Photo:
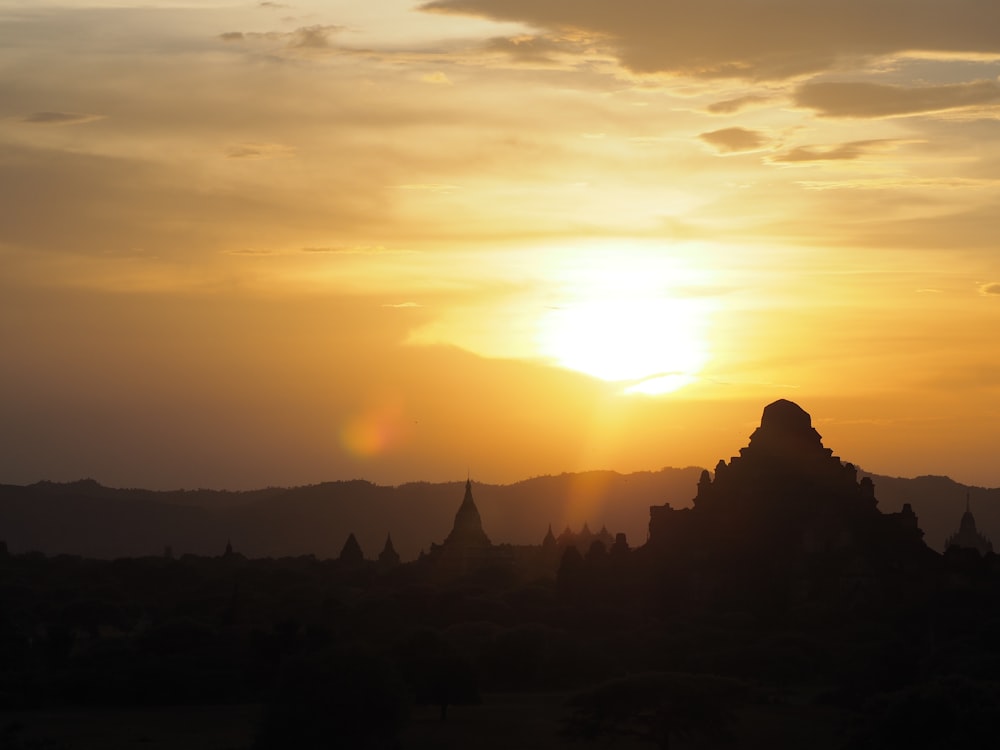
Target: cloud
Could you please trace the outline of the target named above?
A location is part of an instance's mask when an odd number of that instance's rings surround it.
[[[771,101],[776,97],[765,95],[747,95],[714,103],[708,106],[707,111],[712,114],[731,114],[753,106],[764,104]]]
[[[806,146],[798,147],[772,157],[771,162],[790,163],[825,161],[853,160],[869,154],[874,151],[892,148],[904,142],[896,139],[873,139],[854,141],[828,147]]]
[[[319,49],[326,49],[332,46],[329,37],[342,27],[336,26],[312,25],[314,26],[302,27],[293,31],[288,45],[294,48]]]
[[[986,284],[985,284],[980,287],[980,293],[984,295],[1000,295],[1000,282],[991,282]]]
[[[386,303],[381,306],[385,308],[402,309],[420,308],[424,306],[419,303],[408,301],[409,302],[395,303]]]
[[[621,0],[615,3],[599,0],[435,0],[422,6],[427,11],[484,16],[495,20],[525,23],[535,27],[563,32],[581,32],[605,39],[627,69],[640,73],[663,73],[756,80],[779,80],[828,70],[841,60],[895,55],[914,50],[959,56],[1000,54],[1000,5],[993,0],[928,0],[906,3],[895,0],[851,0],[834,4],[826,0],[774,0],[764,3],[735,0]]]
[[[848,190],[853,191],[862,190],[885,191],[899,188],[933,190],[974,190],[985,188],[1000,187],[1000,180],[984,180],[955,177],[915,178],[910,177],[906,178],[894,176],[883,176],[872,178],[855,178],[839,180],[797,180],[795,184],[810,190]]]
[[[302,252],[313,254],[350,255],[387,255],[412,254],[414,251],[392,249],[380,245],[375,246],[333,246],[327,247],[313,246],[300,248]]]
[[[452,85],[451,81],[445,73],[438,71],[426,74],[421,77],[421,81],[425,83],[444,85]]]
[[[1000,82],[987,80],[966,83],[931,86],[908,87],[862,82],[821,82],[804,84],[797,89],[794,95],[795,105],[815,110],[818,114],[828,117],[874,118],[899,116],[978,106],[1000,104]]]
[[[227,158],[234,159],[265,159],[289,157],[295,155],[295,148],[286,145],[275,143],[243,143],[230,146],[226,151]]]
[[[289,32],[250,32],[232,31],[219,34],[218,38],[226,43],[261,42],[275,44],[283,44],[290,49],[309,50],[328,50],[334,47],[331,38],[335,33],[342,31],[344,27],[333,25],[315,25],[306,27],[301,27]]]
[[[257,257],[272,257],[279,254],[272,250],[244,248],[246,249],[235,249],[227,251],[227,255]]]
[[[30,114],[22,118],[22,122],[34,124],[49,125],[68,125],[85,123],[103,119],[103,115],[49,111],[43,111]]]
[[[573,53],[581,51],[581,45],[574,41],[543,36],[531,35],[522,35],[513,37],[495,37],[489,40],[486,45],[487,50],[505,54],[517,61],[527,63],[554,63],[558,57],[567,53]]]
[[[732,127],[714,131],[702,133],[697,137],[713,146],[722,153],[733,153],[758,150],[767,142],[767,138],[760,132],[739,127]]]
[[[410,184],[402,184],[394,186],[397,189],[409,191],[423,191],[439,193],[448,193],[460,189],[458,185],[439,183],[412,183]]]

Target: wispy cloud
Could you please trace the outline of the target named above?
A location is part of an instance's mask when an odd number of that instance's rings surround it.
[[[292,32],[289,45],[296,48],[323,49],[331,47],[330,37],[341,28],[337,26],[314,25],[312,26],[299,28]]]
[[[814,110],[824,117],[857,118],[875,118],[901,116],[979,106],[1000,104],[1000,82],[987,80],[966,83],[931,86],[901,86],[862,82],[819,82],[803,84],[794,93],[795,105]]]
[[[975,190],[1000,186],[1000,180],[983,180],[953,177],[921,178],[878,177],[880,178],[866,178],[830,180],[800,180],[795,183],[809,190],[856,190],[860,189],[882,191],[896,188],[958,190],[958,189]]]
[[[794,148],[786,152],[773,156],[770,161],[782,163],[855,160],[877,151],[885,151],[906,142],[894,139],[870,139],[850,142],[833,146],[803,146]]]
[[[451,85],[452,82],[445,73],[438,71],[425,74],[421,77],[421,81],[425,83],[441,85]]]
[[[980,286],[979,290],[981,294],[991,296],[997,295],[1000,296],[1000,282],[990,282]]]
[[[235,249],[227,251],[228,255],[255,257],[272,257],[280,254],[276,251],[267,249],[260,249],[245,248],[241,249]]]
[[[382,246],[331,246],[327,247],[319,246],[302,247],[301,252],[315,254],[350,255],[377,255],[400,254],[410,254],[415,251],[408,250],[389,248]]]
[[[224,32],[218,35],[219,40],[229,43],[248,43],[257,44],[262,43],[282,46],[294,50],[317,51],[327,51],[335,48],[332,38],[335,34],[343,30],[343,27],[335,25],[313,25],[299,28],[289,32],[274,31],[266,32],[252,32],[232,31]]]
[[[488,51],[499,52],[507,55],[516,61],[525,63],[546,64],[553,64],[566,55],[578,54],[585,50],[588,46],[585,40],[556,35],[547,36],[541,35],[521,35],[510,37],[494,37],[487,42],[486,47]]]
[[[54,111],[40,111],[25,116],[20,120],[26,123],[42,125],[71,125],[91,122],[105,118],[101,115]]]
[[[230,146],[226,151],[226,156],[231,159],[266,159],[290,157],[295,155],[295,149],[290,146],[278,143],[243,143]]]
[[[460,189],[456,185],[440,183],[412,183],[408,184],[395,185],[395,189],[410,191],[422,191],[442,193],[450,192]]]
[[[773,101],[775,97],[767,95],[752,94],[733,98],[713,103],[707,107],[707,111],[712,114],[732,114],[743,110],[749,108],[766,104]]]

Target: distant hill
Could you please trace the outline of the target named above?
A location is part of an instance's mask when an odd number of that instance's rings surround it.
[[[447,536],[463,495],[464,481],[438,484],[418,482],[390,488],[355,479],[293,488],[271,488],[249,492],[183,491],[160,492],[105,487],[89,479],[65,484],[42,482],[28,486],[0,485],[0,537],[13,553],[34,550],[106,558],[162,554],[167,544],[175,554],[219,555],[230,538],[235,550],[251,557],[314,554],[320,557],[337,557],[349,532],[355,533],[367,558],[376,557],[388,533],[405,561]],[[613,532],[624,531],[634,547],[645,542],[649,505],[666,503],[689,504],[701,469],[692,467],[626,474],[604,471],[538,477],[510,485],[472,484],[486,532],[494,543],[539,544],[550,523],[557,535],[567,524],[577,531],[586,521],[595,532],[604,524]]]
[[[183,490],[165,492],[104,487],[91,479],[62,484],[43,482],[28,486],[0,485],[0,536],[12,552],[38,551],[106,558],[162,554],[168,544],[175,554],[219,555],[230,538],[235,550],[251,557],[314,554],[320,558],[337,556],[349,532],[355,533],[367,558],[375,558],[389,533],[403,560],[415,559],[420,550],[445,539],[462,498],[464,482],[406,484],[396,487],[378,486],[359,479],[292,488],[270,488],[246,492]],[[557,536],[567,524],[576,532],[586,521],[595,533],[605,524],[610,532],[625,532],[632,547],[645,543],[650,505],[667,503],[687,508],[695,494],[700,467],[625,474],[600,471],[537,477],[509,485],[473,484],[473,493],[487,534],[494,543],[539,544],[550,523]],[[897,512],[905,501],[911,503],[930,546],[940,551],[946,537],[957,530],[969,491],[978,527],[1000,547],[1000,489],[969,488],[944,477],[891,478],[871,474],[881,511]]]

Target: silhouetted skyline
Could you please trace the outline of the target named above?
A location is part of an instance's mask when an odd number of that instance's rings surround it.
[[[894,513],[881,505],[878,485],[827,447],[806,410],[786,399],[766,405],[759,424],[738,454],[698,473],[689,506],[648,505],[649,538],[640,542],[604,527],[554,533],[550,525],[539,543],[515,546],[488,534],[473,480],[453,484],[449,525],[416,561],[401,561],[388,534],[377,554],[349,532],[333,558],[311,555],[253,558],[229,537],[212,555],[164,554],[103,560],[0,549],[0,704],[5,745],[69,747],[96,740],[106,750],[132,747],[137,737],[163,748],[191,747],[192,741],[238,749],[359,747],[381,750],[434,747],[581,748],[591,741],[627,737],[659,746],[815,748],[964,747],[990,740],[1000,717],[1000,685],[992,668],[1000,654],[993,624],[1000,613],[1000,565],[992,549],[965,544],[975,525],[969,496],[958,536],[943,553],[930,548],[910,502]],[[31,500],[60,494],[78,503],[72,488],[45,484]],[[117,493],[91,482],[76,486],[113,501]]]
[[[463,497],[462,483],[414,483],[389,488],[360,480],[245,492],[191,491],[155,492],[144,490],[107,488],[92,480],[63,484],[44,482],[29,486],[0,485],[0,527],[8,544],[17,552],[38,550],[51,554],[68,553],[99,557],[155,555],[166,546],[178,554],[215,554],[222,539],[235,539],[241,552],[252,557],[314,554],[324,558],[340,557],[344,540],[351,536],[369,561],[376,558],[390,536],[405,562],[446,539],[453,519],[465,519],[455,529],[468,527],[484,537],[484,544],[538,545],[553,528],[559,539],[572,532],[612,534],[604,542],[609,548],[614,535],[607,528],[641,544],[649,529],[647,508],[668,503],[675,508],[691,508],[711,476],[707,469],[690,467],[629,474],[598,472],[539,477],[500,487],[466,479]],[[970,488],[943,477],[928,476],[906,479],[867,474],[852,467],[856,477],[869,477],[878,488],[879,510],[894,514],[908,505],[917,512],[929,546],[942,552],[961,527],[963,539],[973,539],[983,530],[987,539],[1000,537],[1000,490]],[[726,470],[725,460],[720,460],[712,473]],[[968,513],[974,495],[978,516]]]

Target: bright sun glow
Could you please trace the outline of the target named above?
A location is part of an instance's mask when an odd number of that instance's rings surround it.
[[[561,366],[610,381],[626,383],[625,392],[655,395],[674,391],[693,382],[708,360],[704,328],[705,310],[701,300],[679,291],[686,281],[676,263],[662,257],[643,254],[601,254],[567,273],[566,298],[541,320],[539,344],[542,353]]]

